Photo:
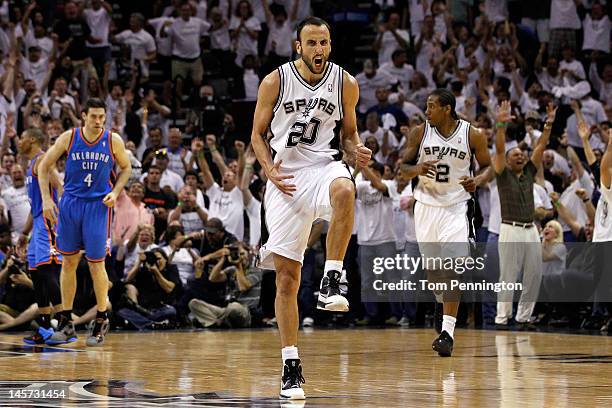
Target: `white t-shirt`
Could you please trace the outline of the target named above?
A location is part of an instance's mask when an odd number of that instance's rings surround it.
[[[383,193],[372,187],[369,181],[363,180],[356,183],[357,191],[357,201],[359,209],[358,232],[358,245],[377,245],[396,241],[395,240],[393,229],[393,200],[397,196],[397,192],[394,181],[390,180],[381,180],[388,187],[388,195],[383,195]]]
[[[185,234],[188,234],[193,232],[202,231],[204,228],[204,223],[195,209],[194,211],[188,212],[182,212],[180,215],[180,222],[183,227]]]
[[[497,23],[505,21],[508,17],[507,0],[485,0],[484,4],[485,6],[485,14],[490,21]]]
[[[593,242],[603,242],[612,241],[612,188],[607,188],[601,183],[601,196],[598,202],[595,218],[593,238]]]
[[[414,70],[413,66],[409,64],[405,64],[401,67],[396,67],[391,61],[381,65],[379,70],[388,74],[396,81],[393,82],[399,82],[405,94],[409,93],[410,86],[410,82],[414,74]]]
[[[575,193],[578,188],[583,188],[587,191],[587,196],[591,197],[594,189],[594,184],[588,172],[584,171],[581,177],[571,183],[561,195],[559,200],[575,217],[577,222],[583,227],[588,219],[588,217],[582,201]],[[561,220],[560,221],[564,231],[571,231],[571,228]]]
[[[149,19],[148,23],[152,26],[156,33],[155,38],[157,49],[158,54],[163,56],[168,57],[172,55],[172,38],[169,36],[161,37],[161,29],[167,21],[174,21],[174,18],[170,17],[157,17],[159,18]]]
[[[385,163],[388,156],[384,156],[382,153],[383,140],[385,131],[382,127],[378,127],[375,132],[371,132],[367,129],[359,135],[362,143],[365,143],[366,139],[371,136],[374,136],[376,139],[380,148],[379,151],[380,155],[383,159],[383,161],[376,160],[381,163]],[[388,144],[390,148],[389,153],[398,147],[398,142],[393,132],[389,129],[387,138],[388,140]]]
[[[145,62],[146,54],[156,51],[156,46],[154,38],[147,32],[141,29],[140,31],[136,32],[129,30],[125,30],[116,36],[116,40],[120,43],[128,44],[131,48],[131,55],[132,61],[139,60],[141,64],[142,74],[143,77],[149,77],[149,63]]]
[[[27,192],[27,187],[24,186],[19,188],[10,187],[2,192],[2,198],[6,204],[7,209],[10,213],[12,222],[11,230],[15,232],[22,232],[25,226],[28,216],[30,213],[30,205]]]
[[[581,28],[581,22],[579,18],[574,0],[551,0],[551,9],[549,25],[550,29],[573,29],[577,30]]]
[[[161,189],[166,186],[170,186],[170,187],[174,192],[178,192],[184,185],[183,179],[176,173],[168,169],[167,169],[161,174],[160,185]],[[144,180],[148,174],[147,172],[141,176],[140,181],[144,183]]]
[[[403,48],[398,41],[391,31],[388,30],[383,33],[381,41],[381,45],[378,54],[378,62],[380,66],[386,63],[391,62],[391,56],[393,52],[397,49],[401,49]],[[410,35],[407,30],[401,29],[396,29],[396,34],[404,40],[408,44],[410,44]]]
[[[359,103],[359,112],[364,113],[370,108],[378,103],[375,94],[376,88],[388,88],[396,82],[392,76],[385,72],[379,70],[373,77],[369,78],[363,72],[356,75],[355,79],[357,80],[359,87],[360,94]]]
[[[41,48],[41,57],[50,58],[53,47],[53,41],[49,37],[45,36],[40,38],[36,38],[31,30],[29,30],[26,35],[24,41],[26,49],[33,46],[37,46]]]
[[[181,248],[175,252],[172,261],[172,265],[176,266],[178,270],[180,279],[184,287],[187,283],[188,279],[193,277],[195,269],[194,268],[193,259],[190,254],[188,248]],[[172,249],[169,245],[162,248],[166,255],[170,256]],[[194,248],[193,251],[197,252]]]
[[[98,48],[107,47],[110,45],[108,40],[109,34],[109,29],[111,21],[111,17],[105,8],[101,6],[100,10],[86,9],[83,12],[85,19],[91,31],[91,37],[102,40],[101,43],[93,44],[86,42],[87,47]]]
[[[400,210],[402,218],[404,221],[404,231],[405,229],[403,240],[405,242],[417,243],[414,218],[413,206],[405,210]],[[409,199],[413,197],[412,185],[409,182],[408,185],[405,187],[400,196],[400,201]]]
[[[574,59],[573,61],[567,62],[564,60],[559,61],[559,68],[560,70],[564,69],[570,71],[572,71],[575,75],[581,79],[586,79],[586,74],[583,65],[579,61]],[[572,80],[572,83],[575,83],[577,81]]]
[[[243,240],[244,232],[244,218],[243,220],[244,205],[242,193],[238,187],[228,192],[224,191],[216,182],[205,192],[210,199],[209,212],[209,218],[219,218],[222,222],[226,230],[234,235],[239,240]]]
[[[269,33],[265,50],[265,54],[268,55],[272,50],[272,43],[275,43],[274,51],[278,56],[290,58],[293,51],[292,46],[293,34],[292,23],[287,19],[283,25],[279,27],[274,21],[268,21]]]
[[[172,39],[172,55],[182,58],[189,59],[194,59],[199,57],[201,52],[200,41],[201,37],[208,36],[208,31],[211,24],[196,17],[191,17],[188,21],[178,18],[173,21],[172,25],[166,28],[166,32]]]
[[[47,58],[42,56],[37,62],[32,62],[26,58],[22,58],[20,64],[20,69],[23,75],[24,79],[30,79],[34,81],[36,85],[37,89],[41,89],[48,70],[49,62]]]
[[[231,46],[231,42],[228,25],[227,23],[220,28],[216,30],[211,30],[209,33],[211,41],[211,48],[214,49],[228,51]]]
[[[592,20],[591,16],[587,14],[583,22],[584,35],[583,50],[599,50],[609,54],[610,50],[610,41],[611,25],[609,17],[605,16],[599,20]]]
[[[183,178],[185,174],[185,167],[181,158],[181,152],[184,148],[186,150],[185,163],[189,163],[190,159],[191,159],[192,155],[191,151],[181,146],[176,152],[172,152],[169,148],[167,151],[169,161],[168,165],[168,169],[174,172]]]
[[[257,39],[251,38],[244,28],[241,28],[238,35],[235,46],[236,56],[235,63],[242,68],[242,61],[245,56],[250,54],[256,56],[258,55],[257,48]],[[250,30],[259,32],[261,30],[260,21],[254,16],[247,19],[244,25]],[[230,22],[229,30],[237,30],[241,23],[241,19],[233,15]]]

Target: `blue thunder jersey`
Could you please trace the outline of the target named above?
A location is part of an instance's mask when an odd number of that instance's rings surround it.
[[[106,129],[93,143],[86,142],[81,128],[74,128],[67,154],[64,183],[64,194],[88,200],[94,200],[102,198],[113,190],[115,160],[112,148],[112,133]]]
[[[30,202],[32,218],[35,218],[41,216],[43,211],[42,198],[39,182],[37,175],[34,171],[34,167],[37,161],[42,155],[45,152],[41,152],[31,160],[26,175],[26,182],[28,197]],[[51,189],[51,197],[57,205],[57,189]]]

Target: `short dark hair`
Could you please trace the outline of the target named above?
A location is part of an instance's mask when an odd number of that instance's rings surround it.
[[[37,143],[41,146],[45,145],[47,141],[47,137],[43,131],[40,128],[36,127],[30,127],[24,131],[24,135],[27,137],[31,137],[35,139]]]
[[[104,101],[103,101],[99,98],[89,98],[86,103],[83,109],[83,111],[87,114],[90,108],[103,108],[106,112],[106,106]]]
[[[456,120],[458,119],[458,115],[455,111],[456,103],[456,99],[454,95],[449,90],[442,88],[438,88],[431,92],[430,96],[437,96],[440,106],[449,106],[450,104],[451,110],[451,116]]]
[[[164,236],[166,243],[167,244],[169,245],[171,241],[173,241],[179,233],[184,235],[184,230],[182,226],[178,225],[172,225],[167,228],[165,233]]]
[[[371,165],[370,167],[374,170],[379,172],[381,175],[384,174],[384,165],[376,161],[374,161]]]
[[[402,49],[398,49],[394,50],[391,56],[392,61],[393,60],[400,56],[401,54],[407,55],[406,50]]]
[[[320,18],[312,16],[309,16],[300,22],[297,27],[297,35],[298,41],[302,42],[301,41],[301,32],[304,27],[308,25],[323,26],[327,27],[327,28],[331,35],[331,28],[329,24],[324,20]]]
[[[154,169],[160,172],[160,173],[162,172],[160,167],[154,164],[153,164],[149,166],[149,173],[150,171],[150,170]]]
[[[190,171],[185,172],[185,174],[183,178],[183,181],[186,181],[187,177],[190,176],[194,176],[198,182],[199,184],[200,180],[200,179],[197,172],[192,170],[188,170]]]

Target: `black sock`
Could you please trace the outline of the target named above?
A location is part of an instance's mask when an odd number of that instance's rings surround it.
[[[61,312],[61,314],[65,321],[70,322],[72,321],[72,311],[71,309],[69,310],[65,310]]]
[[[107,312],[105,311],[102,312],[98,311],[97,310],[96,319],[105,320],[107,319]]]
[[[38,320],[40,326],[45,329],[49,329],[50,327],[50,315],[48,314],[40,314],[37,320]]]

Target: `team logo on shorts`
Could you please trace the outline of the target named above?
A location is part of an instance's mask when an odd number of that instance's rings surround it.
[[[333,90],[333,85],[332,83],[328,83],[327,90],[328,88],[328,92],[332,92]]]

